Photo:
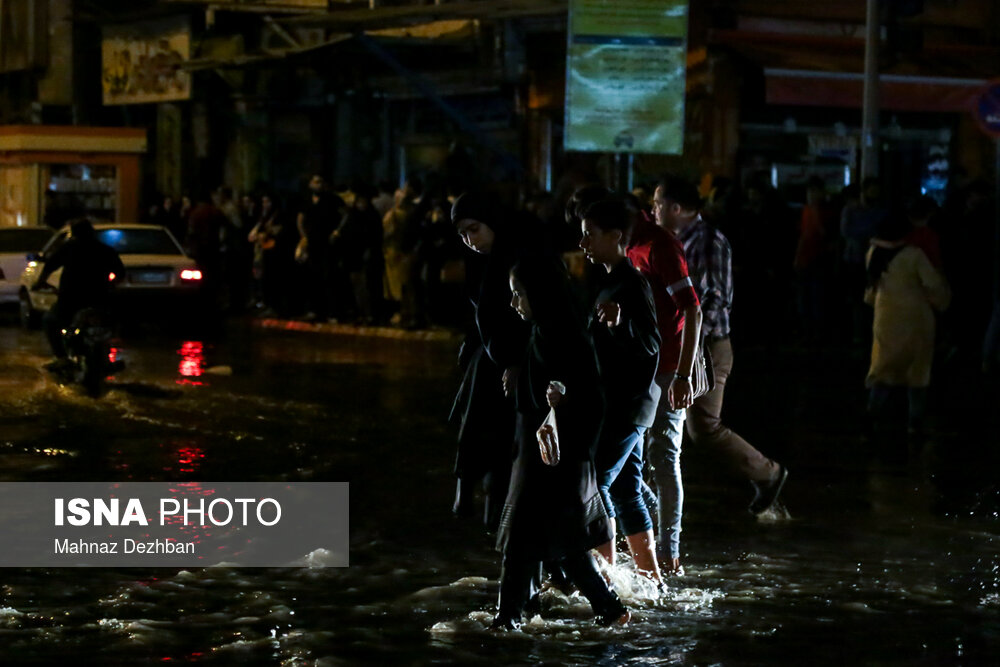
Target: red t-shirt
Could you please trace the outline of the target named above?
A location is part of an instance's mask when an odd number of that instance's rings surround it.
[[[682,244],[674,235],[646,219],[640,219],[634,228],[627,256],[635,267],[648,281],[653,293],[659,331],[662,337],[658,374],[671,374],[676,371],[681,347],[681,335],[684,323],[683,308],[700,304],[689,274]]]

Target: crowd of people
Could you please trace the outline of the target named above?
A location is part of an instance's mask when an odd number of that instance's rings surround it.
[[[959,368],[981,359],[984,371],[997,368],[1000,309],[992,305],[993,228],[988,191],[982,183],[964,183],[942,206],[927,196],[902,204],[886,196],[877,178],[832,196],[822,179],[809,180],[801,208],[788,205],[766,179],[755,175],[738,192],[731,181],[719,177],[703,190],[674,175],[624,194],[594,184],[576,188],[561,211],[549,194],[526,197],[518,210],[483,192],[452,193],[441,182],[331,188],[316,174],[299,202],[286,204],[267,192],[237,200],[225,186],[191,200],[166,198],[151,210],[151,221],[168,227],[197,261],[218,304],[307,319],[416,327],[469,320],[459,360],[464,375],[449,418],[458,429],[454,513],[471,517],[482,494],[484,522],[503,553],[500,602],[494,628],[512,629],[536,606],[544,575],[559,587],[575,587],[589,599],[600,624],[628,623],[630,614],[602,575],[592,552],[613,566],[620,533],[639,572],[661,588],[666,577],[684,574],[680,550],[684,497],[680,455],[685,435],[747,485],[750,512],[758,516],[774,506],[788,477],[788,469],[721,422],[725,387],[733,366],[732,332],[746,345],[827,344],[848,341],[856,350],[870,350],[867,428],[878,428],[894,390],[908,397],[908,429],[921,435],[933,358],[944,357]],[[465,292],[446,287],[462,281]]]
[[[470,514],[474,487],[484,482],[486,527],[497,531],[499,548],[504,552],[499,610],[494,628],[513,629],[536,598],[544,569],[559,581],[577,587],[591,602],[600,624],[627,623],[630,615],[599,574],[589,551],[594,548],[610,565],[615,562],[618,527],[624,535],[638,570],[662,587],[664,575],[682,575],[680,540],[684,496],[680,460],[685,421],[694,440],[707,446],[748,481],[754,493],[749,509],[758,515],[774,505],[787,477],[787,469],[758,451],[719,421],[723,394],[732,359],[729,332],[733,287],[731,253],[725,235],[702,220],[697,189],[682,178],[666,177],[656,186],[651,211],[636,196],[620,196],[600,186],[583,187],[569,199],[563,226],[527,225],[481,195],[465,193],[453,204],[452,219],[463,242],[480,257],[467,271],[476,324],[462,351],[465,373],[452,414],[460,426],[455,513]],[[576,245],[596,271],[587,276],[571,277],[561,253]],[[706,359],[714,359],[712,385],[696,395],[692,378]],[[647,457],[652,464],[656,488],[655,501],[642,475]],[[654,531],[651,507],[656,507],[658,531]]]
[[[395,325],[407,328],[456,323],[455,309],[450,307],[444,281],[461,261],[461,249],[448,220],[449,199],[442,188],[414,180],[395,190],[386,182],[377,188],[360,182],[333,190],[320,175],[313,175],[303,196],[286,200],[264,190],[237,198],[228,186],[205,192],[194,198],[166,196],[149,208],[148,221],[168,228],[200,266],[212,305],[229,312],[253,312],[267,316],[297,317],[313,322],[333,321],[354,324]]]
[[[464,254],[449,225],[449,209],[459,191],[432,173],[424,184],[416,178],[397,188],[385,182],[376,187],[360,182],[330,188],[321,176],[312,176],[302,196],[279,196],[262,187],[254,193],[235,198],[231,188],[222,187],[191,197],[164,196],[148,208],[148,221],[165,226],[201,265],[215,303],[230,311],[348,323],[393,325],[409,328],[461,324],[466,312],[461,288]],[[805,184],[803,205],[787,203],[764,174],[756,174],[740,188],[723,176],[702,187],[705,196],[700,217],[727,239],[732,259],[732,277],[741,294],[731,313],[741,343],[761,345],[795,344],[818,345],[849,343],[858,351],[867,350],[872,337],[873,310],[861,298],[867,284],[866,251],[887,213],[904,211],[911,229],[907,233],[953,287],[954,302],[942,318],[936,349],[954,368],[997,367],[994,336],[987,336],[993,309],[991,270],[994,238],[991,192],[985,182],[961,180],[942,204],[925,195],[904,203],[886,195],[878,178],[834,192],[818,177]],[[565,242],[559,197],[542,193],[523,197],[517,216],[550,229]],[[652,186],[635,188],[636,206],[652,210]],[[742,326],[766,311],[773,327]]]

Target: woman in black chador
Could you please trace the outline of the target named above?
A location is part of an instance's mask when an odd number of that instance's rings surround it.
[[[452,220],[464,244],[477,254],[467,261],[467,286],[474,311],[475,326],[469,330],[460,355],[464,376],[449,417],[459,424],[458,449],[455,470],[458,481],[454,510],[457,515],[470,515],[473,511],[473,496],[476,485],[485,480],[487,493],[484,517],[488,530],[496,530],[507,491],[513,455],[515,416],[511,392],[527,342],[528,327],[510,307],[509,272],[519,254],[516,243],[527,236],[516,233],[514,220],[502,214],[494,201],[486,195],[467,193],[458,198],[452,207]]]
[[[599,573],[590,550],[611,539],[610,523],[595,480],[594,456],[602,424],[605,403],[599,377],[596,356],[580,309],[576,307],[565,267],[557,260],[533,259],[521,261],[510,272],[511,306],[533,327],[516,385],[515,400],[517,411],[517,452],[496,545],[504,553],[499,610],[492,627],[511,630],[520,622],[522,611],[533,594],[542,561],[557,563],[590,601],[600,625],[625,624],[631,616]],[[555,407],[558,455],[547,452],[548,462],[543,462],[537,435],[551,407]]]

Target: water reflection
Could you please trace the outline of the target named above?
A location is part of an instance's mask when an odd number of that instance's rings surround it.
[[[6,430],[0,453],[4,474],[17,479],[341,480],[352,482],[351,568],[109,570],[6,570],[0,578],[0,663],[70,664],[76,656],[100,655],[102,664],[145,665],[166,662],[262,665],[388,664],[747,665],[772,664],[992,664],[1000,648],[1000,570],[996,539],[1000,498],[989,462],[975,457],[985,440],[972,441],[977,451],[957,456],[958,437],[930,445],[934,466],[866,464],[866,449],[830,419],[849,412],[839,399],[854,388],[811,397],[823,409],[807,419],[798,417],[796,434],[786,444],[798,459],[786,500],[795,521],[784,511],[757,523],[726,504],[726,486],[710,463],[700,466],[697,447],[686,453],[689,513],[685,525],[685,577],[670,579],[668,595],[656,597],[625,560],[610,575],[636,620],[624,629],[594,628],[586,600],[546,590],[541,615],[519,632],[501,636],[485,631],[496,605],[499,558],[478,527],[463,527],[449,518],[454,435],[442,421],[454,388],[454,351],[381,341],[307,339],[286,334],[255,340],[238,354],[197,341],[127,345],[131,376],[158,387],[204,383],[208,362],[232,364],[235,381],[218,381],[199,391],[176,388],[170,395],[116,391],[97,402],[62,391],[37,371],[47,354],[41,337],[24,350],[13,333],[0,359],[12,389],[0,393],[0,415]],[[731,404],[738,410],[770,411],[774,386],[741,388],[736,383]],[[173,484],[195,502],[205,490],[195,481]],[[744,420],[769,437],[775,424],[744,413]],[[80,461],[101,445],[109,451],[85,467]],[[319,551],[304,560],[323,562]]]
[[[186,341],[181,346],[177,353],[180,357],[178,368],[178,373],[181,377],[176,380],[176,384],[202,386],[205,382],[192,378],[202,378],[205,367],[205,345],[199,341]]]

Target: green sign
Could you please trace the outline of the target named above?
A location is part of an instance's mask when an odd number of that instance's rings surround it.
[[[683,136],[688,0],[570,0],[565,137],[565,150],[579,151],[678,154],[683,151]]]

